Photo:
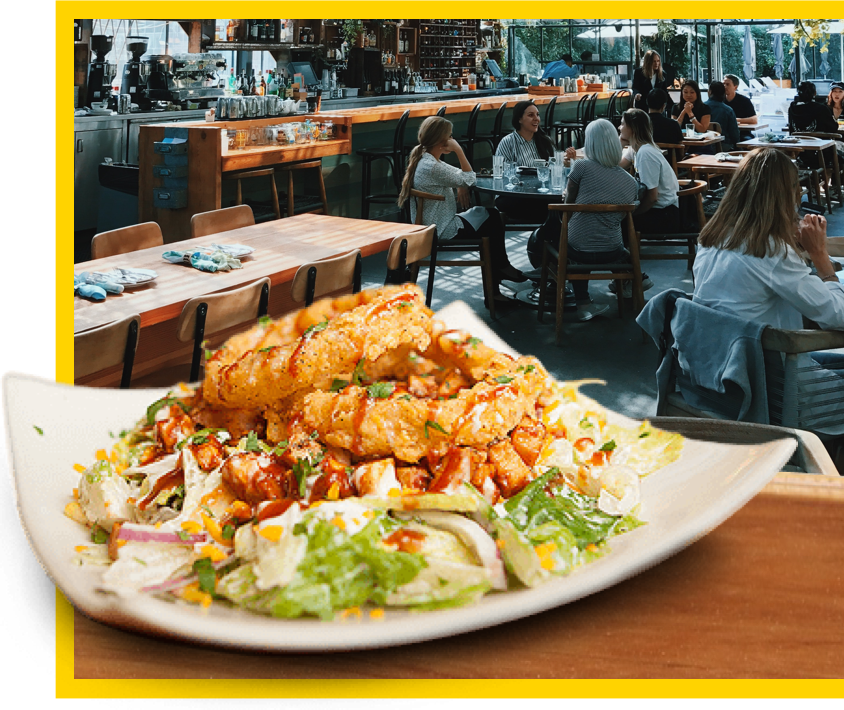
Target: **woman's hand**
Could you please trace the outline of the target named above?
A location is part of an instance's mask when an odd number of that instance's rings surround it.
[[[457,201],[459,207],[463,210],[469,209],[471,205],[470,198],[470,194],[468,188],[464,186],[460,186],[462,187],[457,188],[457,193],[456,197]]]
[[[817,255],[827,253],[827,248],[826,233],[827,223],[824,217],[817,215],[810,214],[805,216],[799,225],[799,235],[798,240],[800,245],[813,259]]]
[[[642,99],[642,95],[639,93],[637,93],[634,98],[634,102],[638,102]]]
[[[576,157],[576,150],[574,147],[570,147],[565,150],[565,157],[568,159],[575,159]]]
[[[458,153],[462,152],[462,148],[458,142],[452,137],[447,141],[445,150],[442,152],[447,153],[451,153],[453,152]]]
[[[693,114],[694,104],[690,102],[686,102],[684,106],[684,112],[691,117]]]

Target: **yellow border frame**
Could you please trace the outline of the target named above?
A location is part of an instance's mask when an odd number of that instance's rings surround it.
[[[415,698],[547,698],[556,697],[589,698],[836,698],[844,695],[844,680],[600,680],[423,680],[123,680],[77,680],[74,676],[73,609],[58,589],[56,593],[56,698]],[[227,2],[167,2],[151,2],[101,1],[78,2],[56,1],[56,65],[57,215],[73,215],[73,159],[69,148],[74,126],[67,107],[72,104],[72,45],[67,39],[73,17],[145,18],[162,16],[191,17],[199,9],[204,17],[226,17],[235,1],[241,15],[257,17],[280,9],[277,3],[234,0]],[[57,220],[56,249],[56,379],[61,382],[73,382],[73,302],[66,284],[72,278],[73,258],[72,219]],[[515,10],[513,2],[462,0],[458,3],[437,1],[404,3],[399,13],[447,16],[458,14],[511,15]],[[708,3],[705,9],[709,14],[738,14],[741,8],[752,14],[794,14],[795,3],[778,1],[748,4],[718,1]],[[319,14],[372,17],[382,14],[388,2],[337,2],[333,0],[316,4]],[[628,2],[604,2],[582,5],[584,12],[600,18],[629,17],[631,8]],[[524,7],[536,15],[574,12],[569,4],[539,0]],[[668,15],[680,9],[675,1],[652,0],[645,9],[650,17],[663,11]],[[823,1],[811,5],[812,14],[835,14],[842,9],[840,2]],[[301,14],[306,4],[301,0],[295,9]]]

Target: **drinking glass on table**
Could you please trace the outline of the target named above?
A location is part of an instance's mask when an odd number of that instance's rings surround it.
[[[686,130],[686,138],[693,138],[695,134],[695,129],[693,124],[687,124],[685,128]]]
[[[493,155],[493,178],[499,179],[503,176],[504,162],[504,157],[499,155]]]
[[[537,167],[537,176],[542,186],[537,191],[541,193],[545,193],[550,191],[546,186],[545,188],[545,183],[549,180],[550,176],[550,168],[546,166],[547,167]]]
[[[551,189],[555,192],[561,192],[563,187],[563,161],[562,160],[556,161],[550,166],[551,182]]]
[[[514,179],[517,179],[517,166],[515,162],[506,162],[504,165],[504,175],[508,182],[506,186],[507,189],[510,190],[514,189],[516,185],[515,184]]]

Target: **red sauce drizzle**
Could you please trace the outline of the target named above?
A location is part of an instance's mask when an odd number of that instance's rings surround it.
[[[139,510],[145,510],[148,505],[164,490],[184,483],[184,473],[179,467],[163,475],[157,480],[152,489],[138,504]]]
[[[372,400],[365,394],[359,398],[358,408],[355,413],[353,423],[353,442],[350,450],[357,456],[363,455],[361,449],[362,435],[361,428]]]
[[[372,307],[367,316],[367,322],[379,315],[403,302],[410,304],[416,299],[411,293],[403,293],[376,305]]]
[[[256,517],[258,522],[274,517],[282,515],[295,501],[288,498],[283,498],[264,502],[259,505]]]
[[[387,537],[383,539],[384,543],[390,545],[396,545],[400,551],[404,552],[415,553],[420,551],[422,547],[422,541],[426,538],[425,534],[419,531],[402,528],[392,533]]]
[[[487,403],[493,401],[505,391],[515,391],[511,385],[500,385],[484,392],[472,391],[468,398],[464,412],[456,422],[453,427],[452,433],[456,437],[464,425],[469,421],[472,411],[476,405]]]
[[[456,478],[460,475],[463,462],[464,462],[464,455],[458,447],[452,446],[447,453],[441,462],[442,467],[436,473],[436,477],[429,488],[427,492],[444,492],[452,482]]]

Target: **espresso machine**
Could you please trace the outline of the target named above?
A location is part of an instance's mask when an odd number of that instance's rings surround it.
[[[146,53],[148,45],[148,38],[141,36],[126,36],[126,49],[131,53],[132,58],[124,64],[120,93],[130,95],[132,103],[136,104],[143,110],[148,110],[150,102],[146,95],[147,80],[149,65],[141,61],[141,57]]]
[[[89,65],[87,79],[87,93],[84,105],[90,107],[96,103],[108,102],[111,94],[112,82],[116,73],[116,64],[105,61],[105,57],[112,50],[113,37],[104,35],[92,35],[90,39],[91,49],[95,55],[94,59]]]
[[[186,108],[188,103],[197,103],[199,108],[206,108],[225,95],[224,89],[220,87],[221,79],[219,72],[226,69],[226,61],[220,53],[180,53],[172,56],[166,55],[157,55],[149,57],[145,60],[149,65],[147,81],[147,97],[153,101],[168,101]]]

